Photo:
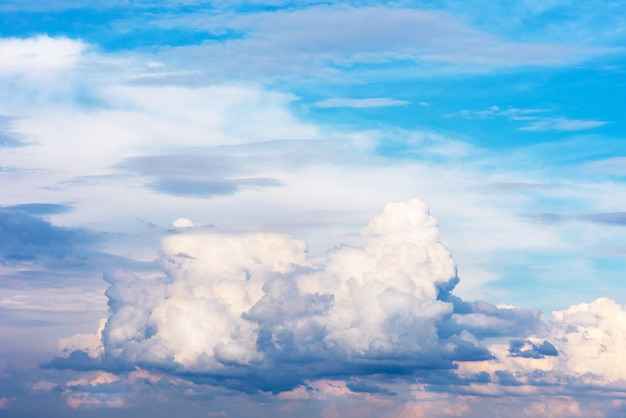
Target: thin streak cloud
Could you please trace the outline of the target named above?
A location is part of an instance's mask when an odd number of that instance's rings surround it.
[[[339,98],[329,98],[313,103],[314,106],[324,108],[348,107],[351,108],[375,108],[379,107],[402,106],[409,105],[411,102],[404,100],[400,100],[388,98],[369,98],[361,99]]]

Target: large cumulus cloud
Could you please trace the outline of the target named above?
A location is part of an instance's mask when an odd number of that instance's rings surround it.
[[[384,375],[459,383],[485,380],[485,373],[460,377],[453,373],[457,362],[487,360],[493,357],[480,340],[487,336],[520,336],[520,329],[535,330],[540,319],[539,312],[519,309],[501,309],[486,302],[466,302],[451,294],[458,281],[455,263],[450,253],[439,240],[438,224],[422,201],[414,200],[389,204],[361,230],[362,247],[340,245],[328,251],[323,260],[308,257],[305,243],[292,237],[275,233],[228,234],[205,229],[189,228],[163,239],[160,260],[161,271],[152,274],[121,271],[107,275],[110,314],[102,334],[103,351],[97,351],[100,360],[92,362],[94,368],[140,367],[189,376],[201,381],[247,391],[285,391],[319,378]],[[71,357],[53,362],[52,367],[72,367]]]
[[[524,395],[585,396],[592,392],[601,399],[622,399],[626,393],[626,368],[623,361],[626,350],[626,333],[623,326],[626,321],[626,308],[607,298],[599,298],[592,302],[574,305],[564,310],[554,311],[552,319],[543,319],[541,324],[530,337],[510,340],[509,344],[494,343],[488,346],[494,358],[480,363],[459,363],[458,376],[475,375],[480,372],[489,373],[495,385],[489,388],[469,387],[464,392],[468,394],[484,394],[487,389],[491,395]]]

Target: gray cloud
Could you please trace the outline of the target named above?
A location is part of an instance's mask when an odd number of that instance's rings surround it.
[[[0,260],[5,263],[12,263],[29,262],[53,258],[69,258],[80,259],[88,254],[85,249],[92,246],[101,239],[98,235],[85,230],[57,227],[46,221],[38,218],[23,210],[0,208]],[[35,211],[41,210],[41,207],[34,206]]]
[[[554,345],[545,340],[542,343],[538,344],[528,340],[511,340],[509,347],[509,352],[512,357],[520,357],[538,359],[544,358],[546,356],[557,356],[558,352]]]
[[[223,179],[202,180],[179,178],[165,178],[148,183],[149,187],[156,191],[168,194],[180,196],[201,197],[209,197],[221,195],[231,195],[245,188],[251,188],[274,187],[282,185],[279,181],[271,178],[262,178],[227,180]]]
[[[578,215],[566,215],[551,213],[524,215],[524,218],[534,222],[557,225],[566,222],[578,221],[609,225],[622,226],[626,225],[626,212],[606,212],[604,213],[589,213]]]
[[[626,226],[626,212],[610,212],[608,213],[593,213],[587,214],[580,216],[580,219],[590,222],[597,223],[613,225],[622,226]]]
[[[516,308],[500,308],[486,301],[476,301],[468,302],[452,294],[453,289],[459,281],[458,277],[449,283],[440,285],[438,289],[438,299],[452,304],[453,308],[452,314],[439,326],[439,335],[443,336],[460,335],[464,330],[471,332],[474,336],[481,338],[525,335],[536,331],[541,325],[541,313],[539,309],[531,310]]]
[[[553,225],[560,224],[571,220],[571,217],[563,215],[552,213],[545,213],[541,214],[529,215],[523,216],[528,220],[535,222],[544,224]]]
[[[126,268],[141,271],[152,268],[152,263],[133,260],[125,257],[107,253],[99,248],[110,238],[105,234],[87,229],[57,226],[31,213],[47,214],[62,213],[70,209],[70,206],[53,204],[25,204],[11,207],[0,207],[0,265],[19,266],[19,269],[10,269],[2,274],[0,286],[9,289],[29,290],[51,286],[55,288],[61,285],[78,286],[99,277],[105,269]]]
[[[246,166],[245,158],[229,156],[222,154],[202,154],[183,154],[134,157],[126,159],[118,164],[115,168],[133,172],[140,176],[146,176],[152,180],[147,182],[148,187],[159,192],[178,196],[199,197],[209,197],[221,195],[231,195],[243,189],[271,187],[281,186],[280,182],[276,179],[261,177],[241,178],[242,172],[256,171],[254,167]]]
[[[366,393],[381,394],[391,396],[395,396],[397,393],[393,392],[386,388],[360,379],[352,379],[345,384],[352,391],[358,393]]]
[[[217,41],[207,41],[200,45],[163,49],[159,58],[171,68],[181,68],[181,64],[210,59],[220,63],[219,69],[205,67],[205,71],[214,75],[245,76],[263,74],[281,74],[297,72],[330,74],[339,78],[345,67],[352,69],[354,63],[367,63],[369,72],[401,62],[404,68],[410,68],[412,74],[444,68],[449,71],[465,72],[524,66],[558,66],[586,60],[598,56],[613,53],[619,50],[610,47],[533,42],[518,42],[502,38],[471,26],[452,14],[435,10],[422,10],[389,6],[357,7],[334,4],[287,10],[274,10],[243,14],[221,14],[203,13],[173,16],[152,23],[166,29],[182,26],[212,33],[234,33],[238,35]],[[571,129],[572,124],[553,123],[549,128],[566,126]],[[249,63],[242,67],[241,62]]]
[[[46,367],[68,369],[101,369],[117,372],[139,366],[145,369],[177,375],[198,383],[215,385],[250,393],[261,391],[276,393],[292,390],[312,379],[340,377],[349,378],[354,391],[389,394],[383,386],[367,379],[383,376],[418,380],[431,385],[465,385],[490,379],[484,372],[461,377],[455,370],[455,363],[491,360],[493,356],[482,343],[485,338],[512,336],[520,339],[539,328],[539,312],[519,309],[501,309],[485,302],[465,302],[451,293],[458,281],[454,262],[446,248],[439,242],[437,225],[422,202],[414,200],[389,205],[362,230],[364,247],[339,246],[330,251],[324,264],[312,263],[307,259],[303,242],[277,234],[257,234],[235,235],[195,229],[169,236],[163,242],[161,263],[162,273],[109,272],[104,276],[111,285],[107,291],[110,314],[102,335],[104,355],[98,359],[77,351],[69,357],[54,360]],[[537,346],[537,352],[547,352],[543,346]]]
[[[17,210],[26,212],[32,215],[54,215],[59,214],[66,213],[72,210],[74,208],[72,206],[64,204],[40,203],[24,203],[26,204],[21,204],[9,206],[5,207],[5,209],[13,210]]]
[[[314,164],[327,163],[337,161],[345,162],[349,144],[337,145],[336,141],[304,140],[281,140],[239,145],[206,147],[190,149],[180,153],[129,157],[119,162],[112,168],[129,173],[128,175],[147,179],[146,186],[158,192],[181,196],[204,197],[233,194],[242,190],[282,186],[280,179],[268,177],[261,174],[269,170],[280,172],[295,170]],[[72,182],[106,181],[108,178],[77,178]],[[365,157],[356,157],[351,153],[350,159],[355,164],[366,161]]]

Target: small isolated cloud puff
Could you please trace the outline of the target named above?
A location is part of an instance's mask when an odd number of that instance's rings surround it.
[[[32,385],[31,389],[34,391],[44,391],[44,392],[53,390],[53,389],[57,388],[58,384],[49,381],[41,380]]]
[[[190,228],[194,227],[194,223],[190,220],[186,218],[178,218],[172,222],[172,227],[177,228]]]

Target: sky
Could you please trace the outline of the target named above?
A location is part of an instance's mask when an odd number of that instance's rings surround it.
[[[0,416],[133,417],[622,417],[626,415],[626,161],[626,3],[620,0],[489,0],[375,1],[191,0],[0,0]]]

